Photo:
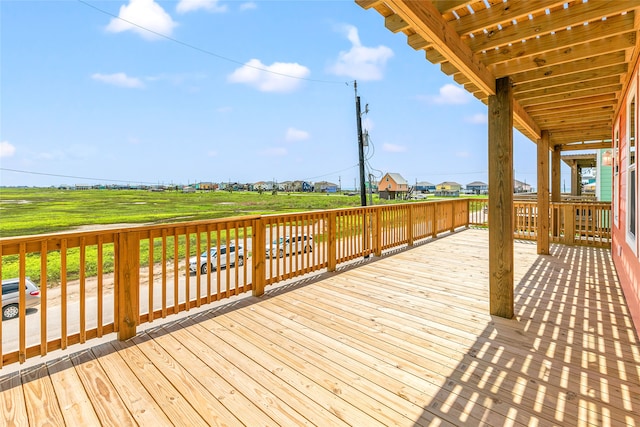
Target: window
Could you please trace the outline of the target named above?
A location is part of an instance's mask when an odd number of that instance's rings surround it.
[[[628,140],[627,147],[627,165],[626,218],[626,239],[629,244],[635,253],[637,253],[636,232],[637,222],[636,209],[637,211],[636,178],[636,145],[635,141],[636,135],[636,120],[637,116],[636,107],[636,88],[634,84],[630,91],[631,97],[627,107],[627,136]]]

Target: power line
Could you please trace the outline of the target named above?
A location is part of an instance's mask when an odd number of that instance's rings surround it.
[[[40,172],[28,171],[15,169],[5,168],[0,168],[1,171],[5,171],[12,172],[35,175],[48,176],[58,177],[62,178],[79,179],[93,181],[116,182],[124,183],[128,183],[135,182],[141,184],[157,185],[157,182],[148,182],[132,180],[127,180],[107,179],[86,177],[78,176],[57,174]]]
[[[87,2],[83,0],[76,0],[80,3],[113,18],[120,20],[138,28],[193,50],[236,64],[264,72],[289,78],[317,83],[334,84],[348,84],[348,82],[340,81],[334,81],[308,78],[291,75],[274,71],[259,67],[253,66],[199,47],[182,41],[158,32],[150,29],[111,13]]]

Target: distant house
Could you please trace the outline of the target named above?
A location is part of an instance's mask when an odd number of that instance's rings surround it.
[[[442,196],[449,197],[458,197],[462,189],[462,185],[456,182],[441,182],[443,183],[437,184],[435,194],[437,196],[444,197]]]
[[[316,192],[333,193],[337,193],[338,189],[338,185],[330,182],[324,181],[319,181],[321,182],[316,182],[314,185],[314,191]]]
[[[421,182],[417,182],[415,186],[415,191],[424,193],[427,192],[432,193],[436,191],[436,185],[429,182],[423,181]]]
[[[531,192],[532,190],[532,186],[524,182],[519,181],[514,179],[514,193],[522,193]]]
[[[313,191],[313,186],[312,184],[305,181],[298,180],[291,182],[291,191],[296,192],[309,192]]]
[[[399,198],[404,198],[408,192],[408,183],[399,173],[386,173],[378,183],[378,190],[381,199],[393,200]]]
[[[488,192],[488,186],[486,183],[479,181],[475,181],[466,185],[466,189],[472,194],[487,194]]]
[[[196,184],[195,185],[196,190],[207,191],[212,191],[217,189],[218,185],[211,182],[200,182]]]

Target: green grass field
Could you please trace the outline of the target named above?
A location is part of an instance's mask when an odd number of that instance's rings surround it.
[[[173,191],[155,192],[136,190],[95,190],[79,191],[48,188],[0,188],[0,237],[22,236],[71,230],[84,225],[133,223],[137,224],[178,222],[247,215],[281,213],[360,206],[360,197],[336,194],[298,193],[259,194],[255,192],[207,192],[185,193]],[[380,203],[376,195],[373,203]]]

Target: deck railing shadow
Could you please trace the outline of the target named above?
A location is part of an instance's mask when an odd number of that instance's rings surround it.
[[[516,279],[515,318],[511,320],[493,317],[469,348],[437,394],[424,409],[423,419],[438,418],[460,425],[638,425],[640,409],[640,371],[629,355],[639,353],[638,337],[634,330],[614,268],[609,250],[552,244],[550,256],[538,256],[523,277]]]

